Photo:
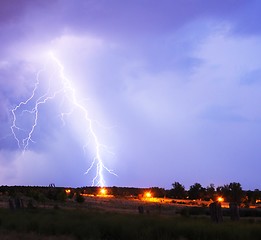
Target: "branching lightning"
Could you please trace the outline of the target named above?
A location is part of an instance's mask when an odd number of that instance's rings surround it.
[[[53,87],[51,85],[52,78],[56,75],[53,73],[50,78],[48,86],[43,93],[39,94],[38,92],[40,88],[40,75],[47,70],[45,69],[40,70],[37,74],[36,81],[30,97],[16,105],[11,111],[13,119],[11,127],[11,131],[19,147],[24,154],[28,150],[30,143],[34,143],[34,132],[38,125],[38,121],[41,114],[41,106],[55,99],[61,95],[69,102],[71,107],[65,112],[61,112],[60,114],[63,125],[65,125],[65,116],[74,114],[75,109],[82,114],[85,125],[82,129],[88,129],[88,141],[92,141],[94,148],[94,156],[90,166],[84,174],[88,174],[91,170],[95,168],[95,175],[92,181],[92,186],[105,186],[104,171],[117,176],[113,171],[107,168],[104,164],[102,156],[102,151],[107,151],[107,147],[101,143],[94,129],[94,121],[89,117],[87,108],[78,100],[76,90],[73,86],[72,82],[65,76],[64,67],[58,58],[53,53],[49,53],[49,58],[53,66],[59,77],[60,85]],[[26,116],[28,113],[33,120],[29,128],[25,130],[20,123],[20,118]],[[83,147],[85,149],[88,143],[87,140]]]

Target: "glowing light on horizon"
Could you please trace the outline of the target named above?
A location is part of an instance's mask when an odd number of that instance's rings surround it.
[[[219,197],[217,198],[218,202],[224,202],[224,198],[223,197]]]
[[[145,192],[144,196],[147,198],[151,198],[152,196],[151,192]]]
[[[100,189],[100,194],[103,195],[107,195],[107,189],[103,188]]]
[[[67,195],[68,193],[68,196],[71,192],[71,190],[70,189],[66,189],[65,191]]]
[[[24,101],[19,102],[11,111],[13,118],[11,127],[11,131],[20,149],[22,149],[22,153],[25,153],[28,149],[30,143],[36,143],[33,138],[35,130],[37,127],[41,113],[41,106],[57,98],[61,95],[69,102],[71,107],[66,110],[66,112],[61,112],[60,115],[64,126],[65,124],[64,116],[71,115],[77,110],[82,113],[82,119],[86,125],[80,127],[86,135],[86,141],[83,146],[84,150],[91,140],[94,146],[94,155],[91,163],[85,174],[88,174],[92,169],[96,168],[94,177],[92,180],[92,186],[100,186],[102,187],[106,185],[104,177],[104,170],[111,174],[117,176],[113,171],[107,168],[104,164],[102,156],[102,152],[108,152],[106,146],[100,142],[100,140],[94,129],[94,121],[89,117],[88,110],[78,99],[76,90],[70,80],[66,76],[64,72],[64,67],[58,58],[51,52],[49,52],[49,63],[50,60],[55,70],[51,73],[51,76],[48,80],[48,88],[38,96],[40,88],[40,75],[48,70],[45,68],[39,71],[38,71],[34,87],[30,96]],[[28,131],[21,126],[20,118],[29,114],[32,120],[33,120]],[[55,75],[59,76],[54,80],[59,80],[59,84],[52,82]],[[87,127],[88,131],[84,132]]]

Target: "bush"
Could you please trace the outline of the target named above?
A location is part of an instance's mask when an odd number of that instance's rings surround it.
[[[75,200],[77,201],[75,202],[82,203],[85,201],[84,197],[80,194],[77,193],[76,196]]]

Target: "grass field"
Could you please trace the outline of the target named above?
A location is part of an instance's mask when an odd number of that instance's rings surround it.
[[[261,221],[250,219],[241,220],[238,222],[233,222],[226,218],[223,223],[217,224],[211,222],[207,216],[185,217],[178,215],[169,216],[153,214],[131,214],[101,211],[85,209],[22,209],[18,210],[0,209],[0,240],[21,239],[38,239],[44,240],[48,239],[53,240],[62,239],[66,240],[77,239],[128,239],[171,239],[184,240],[188,239],[209,240],[214,239],[225,240],[227,239],[232,240],[249,239],[253,240],[261,239]]]

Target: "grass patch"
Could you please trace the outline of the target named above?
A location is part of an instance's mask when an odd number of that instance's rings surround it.
[[[25,209],[17,211],[11,211],[8,209],[0,209],[0,239],[4,239],[9,235],[24,235],[24,238],[12,238],[15,239],[103,239],[111,239],[115,240],[120,239],[154,239],[163,240],[167,239],[188,240],[192,239],[199,240],[221,240],[240,240],[247,239],[256,240],[261,239],[261,221],[256,221],[242,220],[238,222],[232,222],[227,219],[221,224],[213,224],[208,217],[192,217],[151,215],[125,214],[100,212],[96,212],[82,209],[72,209],[68,210],[62,209]]]

